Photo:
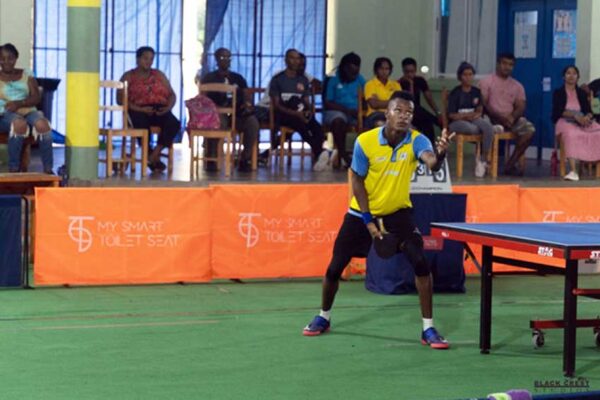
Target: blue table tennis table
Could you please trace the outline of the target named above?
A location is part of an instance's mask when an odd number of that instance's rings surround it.
[[[530,326],[534,328],[564,328],[563,355],[563,375],[570,377],[574,376],[575,364],[576,327],[592,327],[596,329],[596,340],[598,345],[598,329],[600,325],[600,319],[577,320],[577,296],[600,298],[600,289],[578,289],[578,259],[600,259],[600,223],[491,223],[487,224],[471,223],[431,223],[431,235],[438,238],[482,245],[481,274],[480,343],[480,352],[486,354],[490,352],[491,334],[491,319],[493,262],[534,270],[544,274],[564,274],[564,303],[562,320],[542,321],[531,321]],[[564,268],[494,255],[494,248],[501,248],[536,254],[544,257],[563,259],[565,264]]]

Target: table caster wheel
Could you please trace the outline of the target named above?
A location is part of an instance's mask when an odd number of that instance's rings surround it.
[[[544,334],[541,330],[535,329],[532,332],[532,343],[534,347],[535,348],[539,348],[544,346],[545,342]]]

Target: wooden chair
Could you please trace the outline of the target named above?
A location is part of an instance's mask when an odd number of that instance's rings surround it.
[[[99,134],[102,139],[106,141],[106,158],[98,160],[106,165],[106,172],[105,176],[109,177],[113,170],[113,166],[118,165],[120,173],[123,173],[127,165],[131,164],[131,173],[135,172],[135,166],[136,162],[140,162],[141,166],[141,173],[142,177],[146,177],[146,172],[148,156],[148,129],[142,129],[130,128],[128,122],[128,105],[127,82],[115,81],[100,81],[100,88],[109,91],[121,91],[122,95],[122,104],[100,104],[99,109],[101,113],[117,113],[121,114],[122,122],[122,128],[115,128],[111,122],[111,127],[103,127],[99,129]],[[121,158],[115,158],[113,154],[115,138],[121,138],[122,142],[121,154]],[[142,143],[140,152],[141,156],[137,159],[136,150],[136,142],[139,137]],[[112,96],[109,96],[106,102],[111,103]],[[129,154],[127,151],[127,143],[130,142]]]
[[[493,148],[491,154],[490,170],[490,174],[493,179],[496,179],[498,175],[499,153],[500,140],[505,140],[504,161],[508,158],[510,151],[510,141],[516,139],[517,135],[512,132],[497,132],[494,136]],[[525,159],[524,154],[519,161],[522,167],[524,167]]]
[[[166,154],[161,152],[160,157],[167,159],[167,171],[168,175],[172,175],[174,162],[174,154],[173,143],[166,150]],[[149,138],[152,138],[153,135],[160,136],[161,132],[161,128],[157,126],[151,126],[149,130]]]
[[[199,162],[216,161],[219,166],[223,158],[223,147],[226,141],[226,147],[224,156],[225,162],[225,177],[231,176],[232,158],[232,146],[236,129],[236,98],[237,86],[220,83],[211,83],[199,85],[199,93],[220,93],[232,99],[231,105],[227,107],[217,107],[217,111],[222,121],[230,121],[229,126],[223,126],[217,129],[196,129],[188,131],[190,143],[190,178],[194,178],[194,171],[198,176]],[[217,156],[205,156],[199,140],[201,136],[205,142],[208,139],[218,139]]]
[[[287,157],[287,162],[288,169],[291,165],[293,156],[299,156],[302,170],[304,167],[304,157],[312,157],[312,151],[306,149],[306,143],[302,139],[300,149],[297,153],[293,151],[293,136],[296,131],[292,128],[287,126],[278,126],[279,134],[279,150],[271,149],[270,154],[270,158],[273,157],[278,160],[280,168],[283,168],[283,164],[284,156]],[[316,108],[315,107],[315,88],[312,86],[311,97],[311,110],[313,115],[315,115]],[[270,106],[270,122],[271,120],[274,127],[275,125],[275,112],[272,100]],[[284,147],[287,142],[287,149]],[[277,127],[273,130],[277,132]]]
[[[472,134],[456,132],[455,142],[456,140],[456,174],[458,179],[462,178],[463,174],[464,143],[474,143],[476,146],[476,158],[480,158],[482,143],[482,134]],[[449,121],[447,110],[448,100],[448,90],[444,87],[441,94],[442,98],[442,111],[443,129],[448,129]]]

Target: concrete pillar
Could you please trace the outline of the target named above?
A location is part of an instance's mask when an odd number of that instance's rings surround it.
[[[66,160],[69,176],[75,178],[88,180],[97,178],[98,159],[99,95],[99,61],[101,0],[68,0],[67,7],[67,61],[66,148]]]

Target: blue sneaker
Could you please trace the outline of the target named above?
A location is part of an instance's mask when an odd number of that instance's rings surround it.
[[[421,343],[424,345],[428,345],[434,349],[449,349],[449,344],[437,331],[433,326],[422,332],[422,336]]]
[[[303,336],[317,336],[321,334],[329,331],[330,327],[330,321],[318,315],[314,317],[314,318],[309,325],[306,326],[303,330]]]

